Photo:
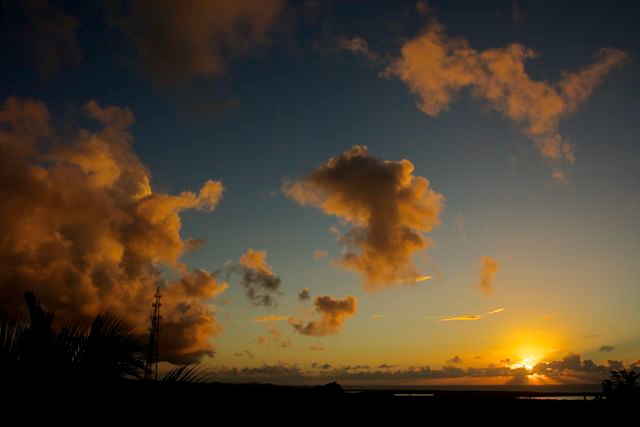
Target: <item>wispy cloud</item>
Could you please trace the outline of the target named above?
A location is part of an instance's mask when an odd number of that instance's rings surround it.
[[[453,321],[473,321],[480,320],[488,316],[500,313],[506,310],[505,308],[498,308],[483,314],[458,315],[452,316],[444,316],[439,318],[436,322]]]
[[[328,256],[328,252],[324,250],[316,250],[314,253],[314,259],[320,259],[324,258]]]
[[[478,285],[483,292],[488,295],[493,295],[493,284],[494,278],[496,274],[499,270],[499,264],[497,260],[491,257],[487,256],[482,256],[482,264],[479,274],[480,281]]]
[[[379,58],[378,54],[371,50],[366,40],[358,36],[351,38],[340,38],[337,43],[337,49],[340,51],[344,51],[349,52],[356,55],[360,55],[367,60],[373,62],[377,61]]]
[[[385,315],[379,314],[375,314],[370,317],[373,320],[379,320],[385,317],[383,316]]]
[[[444,321],[467,321],[480,320],[485,316],[479,315],[463,315],[459,316],[449,316],[443,317],[438,320],[439,322]]]
[[[252,319],[255,322],[269,322],[286,321],[290,319],[291,318],[290,316],[282,315],[269,315],[265,316],[257,316]]]
[[[325,349],[323,345],[319,342],[316,342],[310,346],[310,349],[316,351],[324,351]]]

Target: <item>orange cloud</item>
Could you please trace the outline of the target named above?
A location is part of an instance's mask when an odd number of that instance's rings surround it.
[[[328,252],[323,250],[316,250],[314,253],[314,258],[316,259],[320,259],[324,258],[328,256]]]
[[[574,145],[558,133],[558,123],[561,118],[576,111],[581,104],[586,101],[605,75],[629,59],[625,52],[611,48],[601,49],[594,54],[594,63],[576,72],[565,72],[560,80],[554,84],[544,81],[533,80],[525,70],[525,61],[538,55],[517,42],[505,47],[478,51],[470,47],[465,38],[452,38],[447,35],[444,26],[432,17],[427,25],[416,38],[405,41],[401,49],[401,56],[392,61],[383,74],[387,77],[396,77],[403,81],[418,98],[418,107],[428,116],[435,116],[448,109],[462,89],[469,88],[474,97],[486,101],[489,106],[521,126],[523,132],[533,140],[541,155],[551,163],[553,168],[552,177],[557,180],[566,180],[565,166],[575,163]]]
[[[255,250],[250,248],[239,260],[242,274],[242,283],[245,289],[247,296],[253,305],[274,306],[276,303],[274,296],[278,294],[281,280],[273,271],[271,267],[266,260],[267,254],[266,250]]]
[[[12,97],[6,100],[0,111],[0,209],[0,307],[14,311],[23,307],[22,294],[30,289],[63,320],[94,315],[101,310],[112,309],[124,316],[142,332],[146,330],[151,301],[156,287],[161,285],[163,297],[160,359],[177,363],[193,362],[214,352],[210,338],[218,332],[212,300],[227,288],[227,284],[218,282],[209,271],[189,269],[180,259],[190,244],[180,237],[181,223],[180,212],[187,209],[211,210],[223,194],[223,185],[218,181],[207,181],[198,194],[187,191],[177,195],[153,192],[149,172],[131,149],[132,138],[127,129],[135,120],[130,110],[114,106],[102,107],[92,100],[84,108],[85,114],[103,126],[95,132],[81,129],[74,135],[64,138],[52,127],[47,107],[41,102]]]
[[[480,320],[487,316],[499,313],[505,311],[505,308],[498,308],[483,314],[465,315],[445,316],[438,319],[438,322],[449,321],[475,321]]]
[[[440,224],[440,214],[443,209],[444,197],[430,188],[429,180],[412,175],[414,167],[408,160],[392,161],[377,159],[370,154],[366,146],[356,146],[321,165],[301,181],[284,183],[283,192],[301,205],[313,205],[329,215],[334,215],[352,226],[344,236],[335,230],[339,241],[344,244],[346,251],[339,260],[341,267],[362,274],[365,289],[376,290],[402,283],[414,283],[424,276],[418,272],[412,260],[413,253],[428,248],[429,242],[423,234]]]
[[[271,322],[289,320],[291,316],[279,315],[270,315],[266,316],[257,316],[253,318],[254,323],[255,322]]]
[[[246,56],[256,49],[270,45],[269,34],[277,25],[284,8],[284,0],[221,0],[217,1],[199,0],[165,1],[141,0],[126,5],[122,10],[112,9],[109,21],[124,31],[137,51],[143,66],[152,76],[156,83],[164,85],[172,85],[196,78],[217,76],[223,74],[231,61]]]
[[[493,281],[495,276],[499,270],[499,264],[497,260],[488,256],[484,256],[482,259],[482,266],[479,272],[480,281],[478,285],[487,295],[491,295],[493,292]]]
[[[307,322],[306,324],[300,320],[292,319],[290,322],[297,332],[305,335],[316,336],[321,336],[332,335],[338,333],[346,319],[356,313],[357,309],[357,298],[353,296],[348,296],[341,300],[328,296],[315,297],[314,303],[316,312],[320,314],[320,319]]]

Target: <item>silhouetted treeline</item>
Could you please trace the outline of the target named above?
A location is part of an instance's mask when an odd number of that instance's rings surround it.
[[[624,369],[616,370],[611,370],[609,378],[602,382],[603,390],[604,395],[609,399],[617,400],[622,399],[626,400],[631,399],[640,400],[640,384],[638,384],[638,380],[640,377],[640,372],[636,371],[633,369]]]

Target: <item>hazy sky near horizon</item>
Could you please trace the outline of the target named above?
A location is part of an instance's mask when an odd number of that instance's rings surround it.
[[[172,361],[200,361],[218,367],[296,367],[313,372],[358,365],[386,372],[427,365],[431,367],[532,369],[537,363],[564,360],[570,352],[606,367],[609,360],[632,364],[640,359],[639,305],[640,129],[639,6],[632,2],[472,1],[386,2],[254,1],[101,3],[30,0],[3,5],[0,137],[5,163],[24,164],[24,172],[2,175],[2,258],[21,261],[2,264],[0,290],[7,303],[20,288],[16,276],[62,313],[88,315],[112,305],[143,320],[156,284],[165,283]],[[70,252],[64,262],[42,254],[58,246]],[[451,377],[483,382],[454,370]],[[8,208],[25,203],[22,215]],[[24,154],[15,145],[34,144]],[[40,206],[52,214],[35,215]],[[23,135],[42,128],[32,139]]]

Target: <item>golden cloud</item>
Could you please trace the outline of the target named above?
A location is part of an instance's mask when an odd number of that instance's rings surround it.
[[[418,272],[412,260],[413,253],[428,248],[429,242],[423,234],[440,224],[440,214],[443,209],[444,197],[431,189],[427,178],[413,176],[414,165],[407,160],[391,161],[378,159],[372,156],[366,147],[357,145],[316,168],[301,181],[285,182],[283,188],[284,194],[302,205],[313,205],[329,215],[333,215],[350,224],[350,229],[344,236],[337,232],[339,241],[345,245],[345,252],[339,260],[341,267],[360,273],[364,280],[365,289],[376,290],[402,283],[414,283],[425,277]]]
[[[517,42],[505,47],[478,51],[470,47],[464,38],[452,38],[447,35],[444,26],[432,17],[427,25],[415,38],[407,40],[401,48],[401,56],[392,61],[383,74],[387,77],[396,77],[403,81],[418,98],[418,108],[429,116],[436,116],[448,108],[462,89],[469,88],[474,97],[486,101],[489,106],[521,126],[524,133],[533,140],[541,155],[553,165],[552,177],[557,180],[567,179],[564,167],[575,163],[574,146],[558,133],[558,123],[561,118],[575,112],[583,102],[587,100],[605,75],[628,60],[628,53],[608,47],[597,51],[594,55],[592,64],[576,72],[565,72],[560,80],[554,84],[544,81],[533,80],[525,70],[525,61],[538,55]]]
[[[480,281],[478,285],[483,292],[488,295],[493,294],[493,283],[495,276],[499,270],[499,264],[497,260],[493,258],[486,256],[482,256],[482,264],[479,274]]]
[[[0,196],[3,202],[0,208],[0,306],[14,311],[23,306],[22,294],[30,289],[63,319],[97,315],[100,310],[111,309],[121,314],[141,331],[146,331],[146,324],[155,288],[161,285],[163,297],[160,359],[176,363],[193,362],[214,352],[209,339],[219,331],[211,301],[226,289],[227,284],[219,282],[206,270],[190,270],[179,260],[190,245],[180,237],[181,221],[180,212],[187,209],[211,210],[220,199],[224,188],[220,181],[207,181],[198,194],[187,191],[176,196],[152,191],[149,172],[131,149],[132,138],[127,129],[135,120],[130,110],[114,106],[102,107],[92,100],[84,108],[85,114],[103,125],[96,133],[81,129],[71,138],[61,138],[51,124],[47,107],[41,102],[12,97],[6,100],[0,112]],[[163,277],[162,269],[174,277]]]
[[[357,298],[353,296],[348,296],[341,300],[328,296],[323,296],[314,298],[315,311],[320,314],[320,319],[307,322],[306,324],[298,319],[291,319],[290,324],[294,327],[296,331],[304,335],[317,336],[321,336],[332,335],[338,333],[346,319],[356,313],[357,309]]]
[[[292,316],[278,315],[269,315],[265,316],[257,316],[253,318],[254,323],[255,322],[273,322],[289,320]]]
[[[464,315],[444,316],[439,318],[437,322],[450,321],[475,321],[480,320],[488,316],[502,312],[506,310],[505,308],[498,308],[483,314]]]

